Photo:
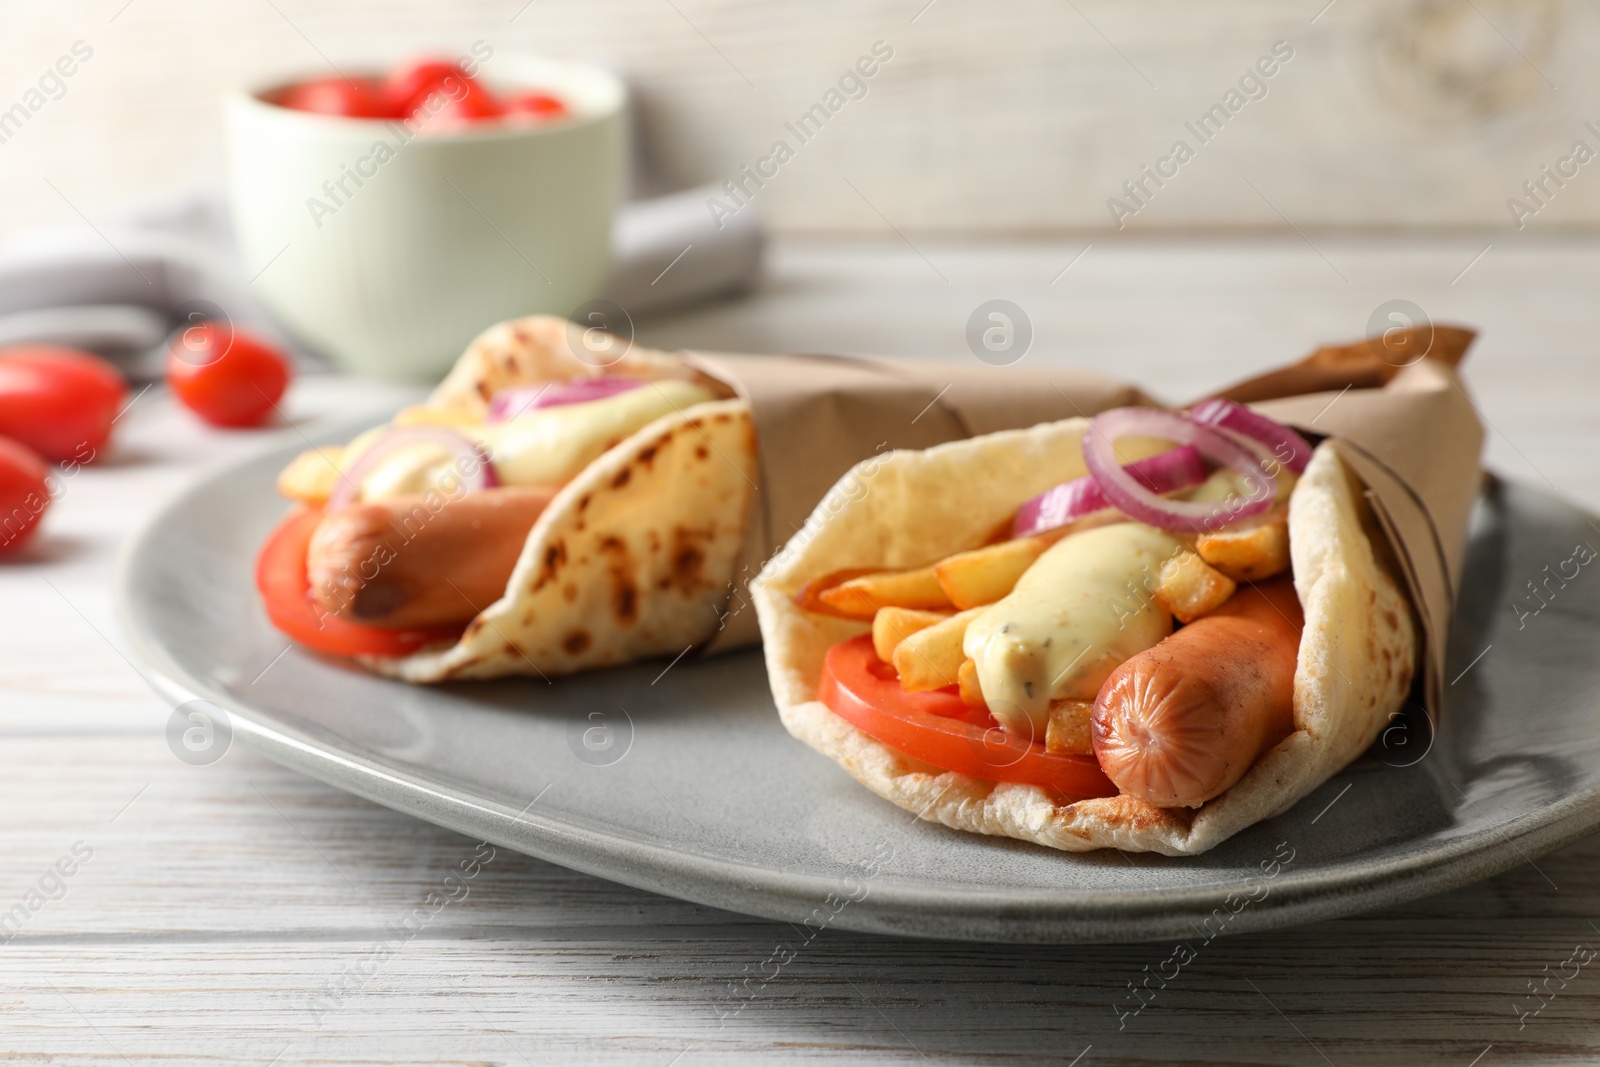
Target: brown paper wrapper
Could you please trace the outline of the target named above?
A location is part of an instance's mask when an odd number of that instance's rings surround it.
[[[858,462],[894,449],[924,449],[949,441],[1152,401],[1135,387],[1091,372],[818,355],[754,355],[686,353],[692,364],[731,387],[751,405],[757,431],[760,473],[726,615],[705,651],[717,653],[760,642],[760,635],[747,587],[763,566],[801,527],[828,490]]]
[[[1327,435],[1363,484],[1374,518],[1385,533],[1421,624],[1424,690],[1427,707],[1436,713],[1441,706],[1448,631],[1464,562],[1469,515],[1480,488],[1484,430],[1476,408],[1455,371],[1475,335],[1469,330],[1443,326],[1393,339],[1387,347],[1380,338],[1341,348],[1324,348],[1298,363],[1240,383],[1216,394],[1249,403],[1255,410],[1309,434]]]
[[[947,441],[1153,401],[1136,387],[1092,372],[816,355],[775,356],[687,353],[693,365],[730,386],[751,404],[760,448],[760,473],[725,620],[705,651],[722,652],[760,641],[747,587],[764,563],[795,535],[831,487],[858,462],[895,448],[924,449]],[[1329,437],[1365,487],[1374,518],[1388,536],[1395,562],[1409,589],[1424,634],[1423,669],[1428,706],[1438,709],[1443,677],[1445,642],[1464,556],[1468,516],[1479,487],[1483,427],[1454,370],[1474,336],[1473,331],[1443,326],[1315,351],[1311,356],[1213,394],[1238,400],[1309,434]]]

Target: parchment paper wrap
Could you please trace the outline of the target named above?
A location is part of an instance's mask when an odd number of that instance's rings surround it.
[[[705,651],[719,652],[759,643],[760,635],[747,587],[765,563],[799,531],[820,500],[856,463],[892,449],[923,449],[954,440],[1152,401],[1134,386],[1087,371],[812,355],[755,355],[685,353],[694,366],[732,387],[752,408],[760,451],[759,477],[723,623]]]
[[[1436,714],[1441,702],[1448,629],[1464,560],[1468,520],[1480,486],[1484,431],[1479,417],[1454,368],[1475,335],[1459,328],[1439,327],[1428,355],[1400,368],[1377,339],[1341,349],[1323,349],[1299,363],[1225,389],[1219,395],[1251,401],[1254,409],[1305,432],[1331,436],[1340,455],[1364,483],[1368,502],[1387,535],[1423,632],[1423,674],[1428,708]],[[1387,383],[1366,388],[1342,387],[1328,374],[1327,353],[1349,354],[1365,348],[1372,354],[1366,362],[1347,360],[1350,379],[1364,381],[1378,375]],[[1307,387],[1324,390],[1296,396]]]
[[[1128,405],[1155,403],[1136,386],[1086,371],[811,355],[769,356],[687,353],[694,365],[729,385],[752,406],[760,450],[760,476],[723,626],[706,647],[711,652],[731,650],[760,640],[746,587],[768,559],[799,531],[815,506],[854,464],[894,448],[923,449],[944,442]],[[1437,710],[1443,686],[1446,639],[1464,557],[1468,516],[1479,489],[1483,426],[1454,369],[1476,335],[1469,329],[1440,326],[1316,350],[1310,356],[1212,394],[1238,400],[1309,434],[1328,436],[1364,484],[1368,501],[1387,537],[1424,634],[1422,667],[1428,708]]]

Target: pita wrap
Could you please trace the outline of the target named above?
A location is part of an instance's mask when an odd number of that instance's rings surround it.
[[[1333,441],[1321,444],[1289,498],[1289,525],[1295,586],[1306,616],[1294,682],[1294,732],[1260,758],[1239,782],[1198,809],[1161,809],[1126,796],[1068,802],[1039,787],[996,783],[949,772],[902,755],[849,724],[815,699],[823,658],[830,645],[867,631],[864,623],[804,612],[794,598],[808,582],[844,568],[918,567],[980,544],[1028,498],[1086,471],[1080,449],[1088,420],[1071,419],[885,457],[860,466],[815,512],[784,554],[766,568],[753,586],[775,701],[789,733],[835,761],[870,790],[921,817],[961,830],[1010,837],[1072,852],[1105,848],[1187,855],[1203,852],[1245,827],[1286,810],[1368,747],[1401,704],[1411,686],[1418,657],[1416,626],[1409,603],[1375,547],[1377,532],[1361,491]]]
[[[415,421],[482,424],[497,392],[520,386],[609,376],[694,382],[719,399],[682,407],[606,447],[555,495],[531,530],[503,596],[473,620],[456,644],[397,658],[361,657],[361,663],[382,674],[423,683],[520,674],[549,677],[659,655],[678,655],[695,646],[718,652],[753,644],[760,636],[741,590],[843,472],[885,448],[924,447],[982,432],[1140,401],[1143,395],[1125,384],[1087,372],[937,364],[812,355],[763,356],[653,351],[555,317],[531,317],[496,325],[475,339],[426,402],[409,414]],[[766,453],[757,455],[758,426]]]
[[[493,394],[510,386],[608,376],[694,380],[726,399],[690,405],[663,416],[607,448],[554,496],[529,533],[504,595],[474,618],[454,645],[397,658],[359,657],[374,672],[421,683],[515,675],[554,676],[682,651],[706,640],[716,631],[748,515],[756,474],[756,439],[747,403],[673,355],[621,344],[556,317],[536,317],[496,325],[472,342],[451,372],[421,407],[483,422]]]

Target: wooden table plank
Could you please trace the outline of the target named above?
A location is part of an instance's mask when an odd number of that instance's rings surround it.
[[[1357,918],[1214,942],[1136,1017],[1126,984],[1163,965],[1171,945],[998,947],[888,940],[828,930],[803,945],[795,929],[655,896],[502,851],[413,936],[384,947],[401,924],[473,856],[476,843],[297,776],[241,749],[198,769],[172,758],[163,736],[168,711],[122,658],[107,584],[126,534],[209,463],[259,447],[267,437],[201,431],[156,389],[129,412],[114,463],[82,472],[50,514],[48,534],[27,557],[0,568],[0,918],[32,890],[51,897],[0,948],[0,1050],[23,1062],[96,1063],[573,1063],[921,1062],[1063,1063],[1108,1063],[1431,1063],[1592,1062],[1600,1058],[1600,985],[1592,964],[1522,1027],[1528,984],[1559,968],[1577,944],[1600,945],[1600,839],[1581,842],[1478,885]],[[1597,506],[1600,373],[1583,318],[1600,271],[1593,245],[1553,242],[1491,252],[1455,287],[1450,281],[1483,245],[1471,239],[1428,243],[1318,242],[1353,280],[1342,284],[1315,250],[1289,242],[1134,244],[1094,250],[1051,287],[1081,243],[922,247],[949,279],[948,286],[905,246],[785,242],[775,248],[769,285],[759,297],[640,325],[642,341],[761,350],[834,348],[967,358],[962,337],[970,309],[996,294],[1023,304],[1037,327],[1033,360],[1103,366],[1179,397],[1360,329],[1384,295],[1407,294],[1437,315],[1486,325],[1467,374],[1492,424],[1491,463]],[[370,384],[306,379],[292,398],[297,421],[402,394]],[[94,855],[58,884],[47,872],[80,841]],[[799,947],[775,978],[763,983],[763,962],[782,943]]]

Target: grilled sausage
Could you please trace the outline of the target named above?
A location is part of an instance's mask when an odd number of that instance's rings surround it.
[[[1098,693],[1092,719],[1093,747],[1102,768],[1123,793],[1161,807],[1197,807],[1235,784],[1261,755],[1293,731],[1293,682],[1304,618],[1290,579],[1284,578],[1257,586],[1244,586],[1215,612],[1195,621],[1116,668]]]
[[[308,547],[307,570],[313,595],[323,610],[347,621],[388,628],[414,628],[466,622],[503,594],[532,525],[557,491],[552,487],[497,487],[454,498],[406,496],[348,506],[324,516]]]

